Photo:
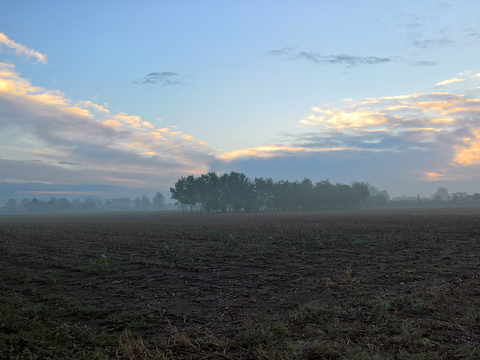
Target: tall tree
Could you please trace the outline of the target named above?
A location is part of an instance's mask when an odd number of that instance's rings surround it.
[[[26,211],[30,213],[39,213],[41,209],[41,206],[39,202],[36,198],[33,198],[30,202],[25,204],[24,206]]]
[[[7,210],[13,213],[17,212],[17,201],[15,199],[11,199],[5,204],[5,208],[9,209]]]
[[[149,211],[152,205],[150,200],[147,195],[143,195],[141,199],[141,209],[144,211]]]
[[[221,197],[224,190],[221,182],[219,176],[214,172],[209,172],[209,173],[202,175],[198,178],[199,183],[200,199],[203,208],[208,212],[213,211],[217,211],[221,209]]]
[[[226,184],[225,193],[227,202],[236,213],[246,206],[246,199],[248,198],[250,190],[249,184],[249,180],[245,174],[231,171],[228,175]]]
[[[72,210],[73,206],[73,204],[69,202],[67,198],[62,198],[58,200],[58,205],[60,212],[67,212]]]
[[[362,204],[370,195],[370,193],[368,189],[368,184],[363,182],[353,182],[351,188],[352,186],[352,193],[354,201],[353,204],[354,206],[358,206]]]
[[[254,207],[255,211],[272,210],[273,204],[273,188],[274,184],[272,178],[255,178],[253,184],[254,189],[255,201]]]
[[[182,212],[184,212],[184,205],[188,204],[187,192],[186,183],[186,179],[185,177],[181,177],[174,185],[175,186],[170,188],[171,196],[172,199],[177,200],[179,204],[180,203],[182,208]]]
[[[194,206],[199,202],[199,198],[200,182],[195,180],[195,176],[191,175],[186,178],[185,186],[186,192],[187,205],[188,203],[190,206],[190,211],[193,212],[193,206]]]
[[[152,200],[154,210],[161,210],[164,208],[165,204],[165,199],[162,193],[159,192],[158,191]]]
[[[314,190],[314,186],[311,180],[305,177],[299,185],[299,190],[298,197],[300,201],[301,207],[305,210],[313,210],[316,206],[317,205],[315,199]]]
[[[135,211],[140,211],[142,208],[142,203],[140,197],[137,197],[137,198],[133,200],[133,207]]]

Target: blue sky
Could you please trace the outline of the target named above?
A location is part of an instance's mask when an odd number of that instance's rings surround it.
[[[179,176],[216,171],[242,171],[251,178],[258,176],[293,180],[308,177],[315,181],[329,179],[334,182],[368,181],[393,195],[432,195],[440,185],[454,191],[480,192],[480,1],[334,1],[232,1],[167,1],[37,2],[4,0],[0,17],[0,183],[46,183],[53,189],[66,185],[76,186],[76,192],[98,186],[100,195],[110,185],[115,193],[152,193],[157,190],[166,193]]]

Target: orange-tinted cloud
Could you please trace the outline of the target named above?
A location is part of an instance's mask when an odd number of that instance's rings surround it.
[[[103,106],[97,104],[92,102],[93,101],[80,101],[79,104],[79,106],[84,107],[89,107],[93,108],[96,112],[105,114],[109,115],[110,114],[110,110],[109,110]]]
[[[103,124],[108,126],[117,127],[123,126],[123,124],[116,120],[107,120],[103,121]]]
[[[275,153],[282,152],[288,152],[293,153],[291,152],[305,151],[305,149],[301,147],[281,146],[259,146],[259,147],[243,149],[239,150],[232,151],[218,156],[219,158],[225,160],[229,160],[245,156],[249,156],[268,157],[275,156]]]
[[[229,161],[239,158],[248,157],[269,158],[278,156],[282,156],[305,153],[332,152],[350,150],[355,151],[362,150],[356,147],[342,146],[307,146],[309,147],[301,146],[279,145],[265,145],[267,146],[262,146],[243,149],[233,151],[223,154],[217,156],[221,159]],[[371,152],[379,152],[384,151],[381,149],[370,149]]]
[[[445,91],[419,92],[408,94],[363,99],[347,99],[354,104],[348,106],[342,105],[338,107],[327,105],[311,107],[312,113],[299,121],[299,127],[309,127],[308,133],[292,136],[281,142],[282,145],[269,145],[236,150],[220,155],[220,159],[229,160],[247,157],[269,157],[295,154],[331,151],[390,151],[399,153],[411,149],[415,151],[430,152],[432,157],[443,156],[442,161],[447,164],[476,165],[480,163],[480,139],[464,135],[471,134],[472,127],[480,116],[480,99],[474,96],[476,92],[467,90],[477,88],[479,76],[463,73],[461,78],[454,78],[441,83],[445,86],[462,81],[466,87],[463,93]],[[452,179],[451,175],[438,171],[426,173],[427,179]]]
[[[475,165],[480,164],[480,131],[474,131],[475,137],[472,139],[468,138],[466,142],[467,142],[466,146],[458,148],[454,161],[459,164],[466,165]]]
[[[445,80],[436,84],[436,86],[442,86],[447,85],[452,83],[464,81],[464,79],[454,78],[446,80]]]

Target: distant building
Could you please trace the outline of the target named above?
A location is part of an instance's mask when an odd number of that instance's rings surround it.
[[[433,200],[437,200],[446,201],[451,199],[449,198],[451,198],[447,189],[442,187],[443,188],[439,188],[434,195],[432,195],[431,199]]]
[[[468,193],[464,192],[458,192],[450,194],[452,198],[456,196],[459,199],[466,198],[468,197]]]

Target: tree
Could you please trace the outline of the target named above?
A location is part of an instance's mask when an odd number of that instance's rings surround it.
[[[57,208],[58,208],[57,204],[57,200],[56,198],[52,198],[44,204],[44,208],[43,211],[47,213],[52,213],[57,212]]]
[[[25,207],[25,203],[26,204],[30,203],[30,199],[26,198],[25,198],[21,200],[19,205],[18,207],[20,211],[26,211]]]
[[[237,212],[239,211],[247,205],[246,202],[249,196],[249,193],[251,190],[249,186],[249,180],[244,173],[232,172],[228,174],[225,191],[225,197],[227,202],[232,209]]]
[[[140,197],[138,197],[134,200],[133,201],[133,206],[135,211],[140,211],[142,207],[142,203]]]
[[[162,193],[159,192],[158,191],[152,200],[154,210],[161,210],[164,208],[165,204],[165,199]]]
[[[70,211],[73,207],[73,204],[69,202],[67,198],[62,198],[58,200],[58,206],[60,211],[62,212],[66,212]]]
[[[383,190],[384,191],[380,191],[377,187],[371,185],[367,182],[366,184],[369,191],[371,197],[372,196],[381,195],[385,197],[387,201],[390,200],[390,197],[387,191]]]
[[[352,201],[354,206],[358,206],[364,202],[370,195],[370,192],[369,192],[367,183],[357,182],[353,182],[352,185],[352,193],[353,197]]]
[[[316,204],[314,196],[314,186],[311,180],[307,178],[303,178],[305,179],[299,184],[299,192],[298,196],[302,207],[305,210],[312,210],[315,206]]]
[[[26,211],[30,213],[39,213],[40,211],[40,205],[39,201],[35,198],[33,198],[30,202],[25,204],[24,206]]]
[[[184,212],[184,205],[189,203],[188,200],[189,202],[187,195],[187,179],[184,177],[182,177],[175,183],[173,189],[171,186],[170,190],[171,194],[171,198],[176,200],[181,204],[182,208],[182,212]]]
[[[81,203],[77,205],[79,205],[81,210],[87,212],[93,212],[97,210],[97,204],[95,199],[87,197],[88,198],[84,198],[83,204]]]
[[[255,200],[254,209],[256,211],[260,211],[268,209],[271,210],[273,205],[273,180],[270,178],[266,179],[262,178],[255,178],[253,183]]]
[[[202,208],[206,210],[207,212],[220,210],[222,206],[221,198],[224,190],[223,185],[218,175],[214,171],[206,174],[202,174],[197,180],[198,182],[197,186],[200,193],[199,197],[202,204]]]
[[[152,205],[150,200],[147,195],[143,195],[141,199],[141,207],[143,211],[149,211]]]
[[[186,194],[187,202],[190,206],[191,213],[192,211],[193,213],[193,206],[197,205],[200,201],[200,192],[202,187],[202,183],[192,175],[191,175],[186,178]]]
[[[315,200],[318,207],[325,208],[329,208],[334,206],[334,195],[333,193],[334,189],[332,185],[329,180],[323,180],[315,184],[314,195],[315,193]]]
[[[17,210],[17,203],[15,199],[10,199],[5,205],[5,206],[10,212],[15,213]]]

